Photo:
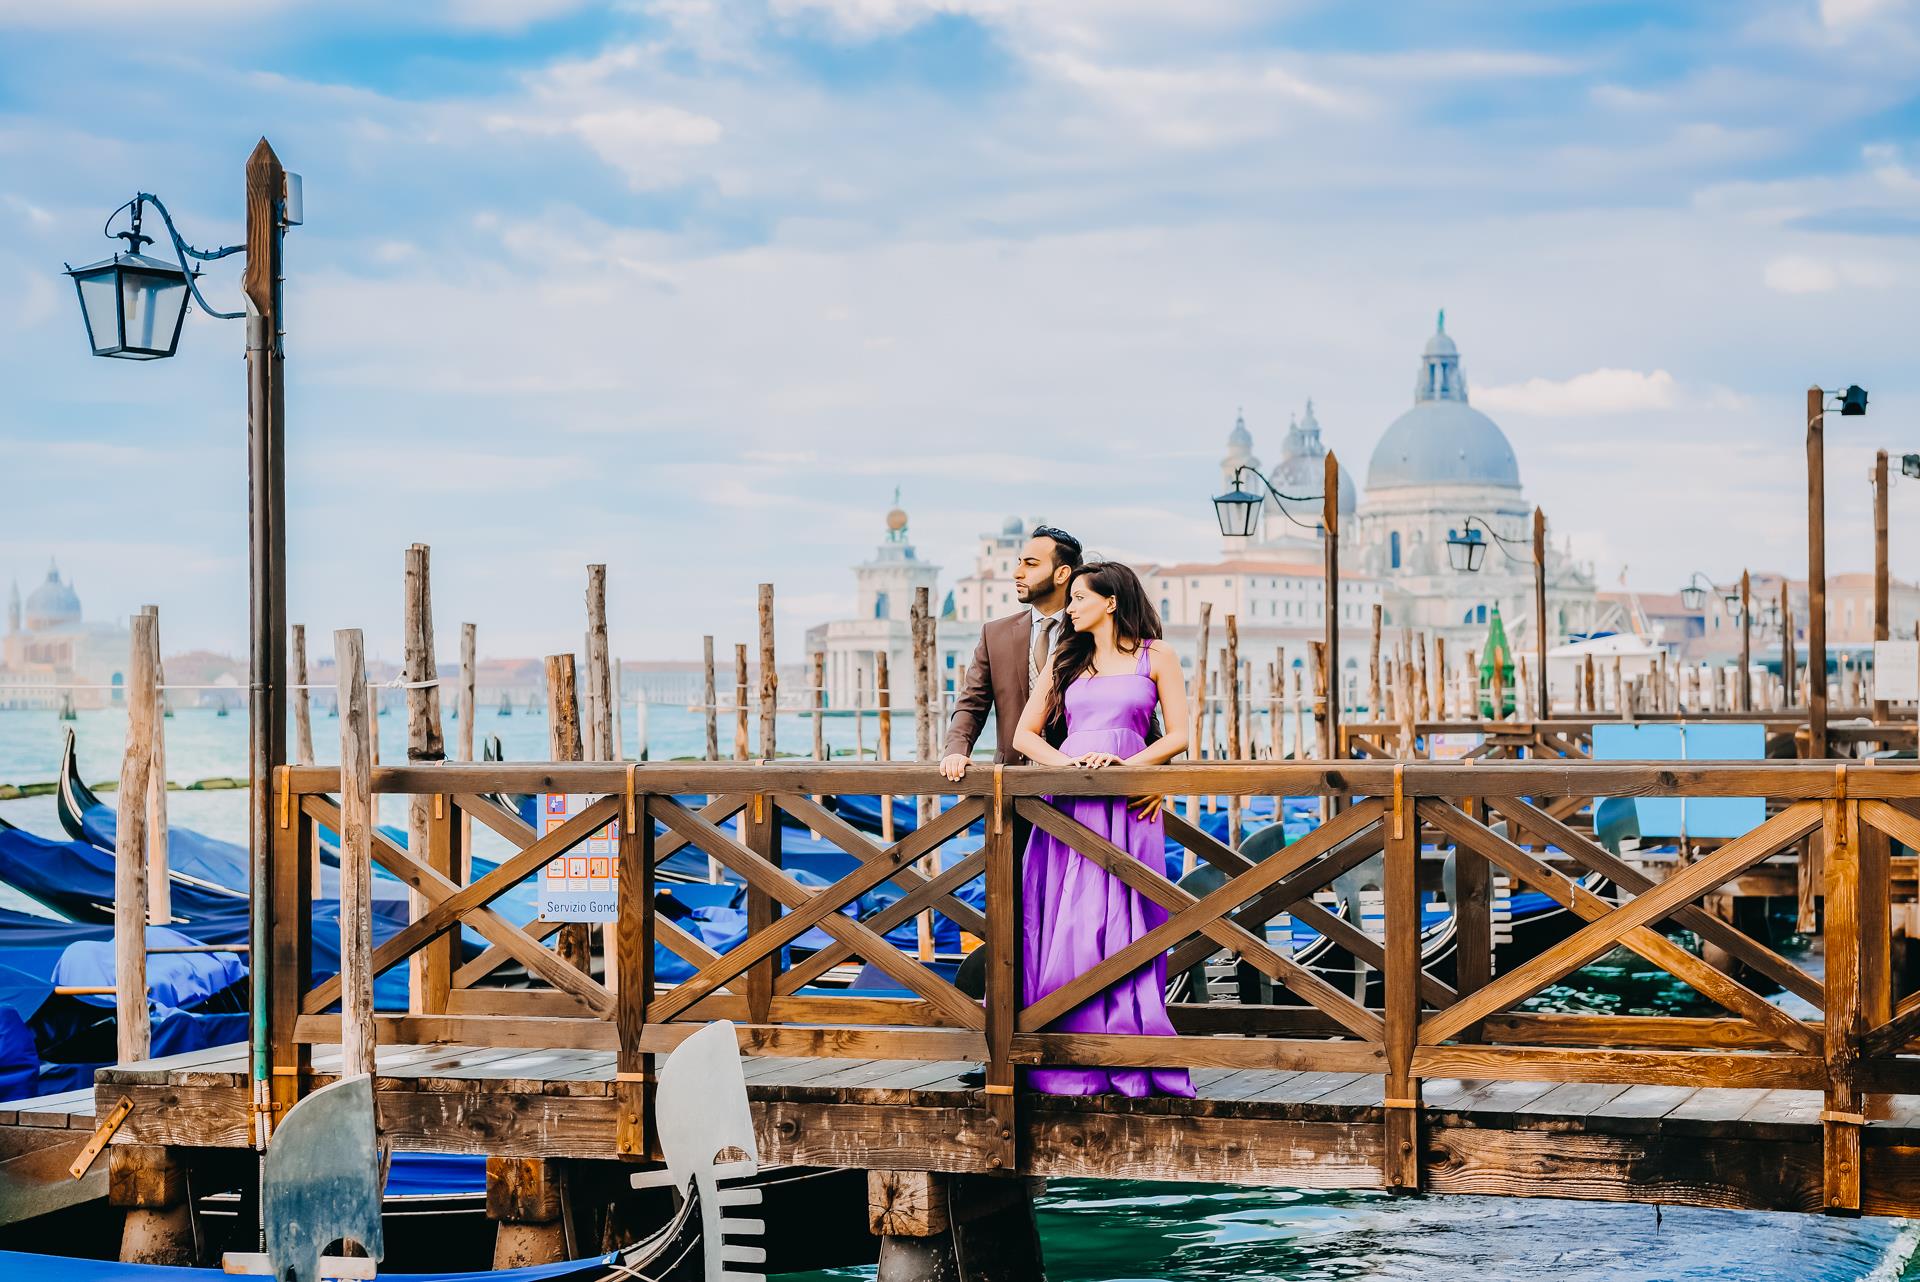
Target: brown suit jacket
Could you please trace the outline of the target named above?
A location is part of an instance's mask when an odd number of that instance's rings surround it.
[[[1022,764],[1026,760],[1011,748],[1015,730],[1030,693],[1029,668],[1032,611],[1024,609],[1019,613],[986,623],[955,704],[942,755],[971,755],[990,709],[995,717],[997,740],[995,761],[1004,764]]]

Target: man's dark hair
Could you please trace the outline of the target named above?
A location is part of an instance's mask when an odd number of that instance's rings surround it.
[[[1043,524],[1035,527],[1029,536],[1035,538],[1047,538],[1055,544],[1056,565],[1064,565],[1071,569],[1078,569],[1083,563],[1083,550],[1081,542],[1074,536],[1059,528]]]

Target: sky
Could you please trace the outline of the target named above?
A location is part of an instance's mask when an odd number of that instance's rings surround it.
[[[1866,385],[1871,412],[1828,425],[1830,569],[1869,569],[1872,450],[1920,451],[1920,374],[1913,359],[1920,253],[1920,4],[1912,0],[1357,2],[1166,0],[386,0],[0,0],[0,572],[30,590],[55,557],[99,619],[159,603],[165,648],[244,651],[247,571],[243,326],[193,314],[172,361],[93,360],[63,267],[106,256],[101,220],[137,190],[159,193],[197,246],[239,240],[245,158],[263,134],[305,183],[306,222],[287,237],[289,609],[325,654],[334,628],[363,627],[372,656],[398,657],[404,547],[430,544],[441,650],[472,620],[484,655],[533,655],[580,647],[586,564],[606,563],[613,649],[628,658],[694,658],[707,631],[723,645],[753,636],[756,584],[775,583],[783,654],[796,657],[804,627],[852,610],[852,566],[878,541],[897,485],[921,556],[964,573],[978,535],[1014,513],[1072,527],[1097,552],[1146,562],[1210,557],[1219,545],[1208,501],[1237,408],[1268,461],[1305,400],[1362,487],[1373,444],[1410,402],[1418,355],[1443,306],[1476,404],[1512,439],[1527,493],[1605,585],[1672,592],[1687,575],[1805,569],[1804,389]],[[1894,573],[1920,578],[1920,482],[1892,491]],[[235,259],[202,278],[214,308],[240,307]]]

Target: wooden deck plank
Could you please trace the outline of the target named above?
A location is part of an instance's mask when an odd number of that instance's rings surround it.
[[[1613,1118],[1662,1118],[1692,1097],[1699,1088],[1680,1086],[1634,1085],[1589,1115]]]
[[[1778,1089],[1768,1091],[1742,1114],[1740,1121],[1761,1124],[1818,1125],[1824,1102],[1821,1092],[1809,1090]]]
[[[1676,1122],[1684,1121],[1705,1123],[1724,1122],[1736,1122],[1764,1096],[1770,1092],[1763,1088],[1702,1088],[1666,1115],[1666,1120]]]
[[[1620,1084],[1588,1083],[1569,1082],[1564,1083],[1545,1093],[1517,1111],[1526,1114],[1583,1118],[1624,1092],[1628,1087]]]

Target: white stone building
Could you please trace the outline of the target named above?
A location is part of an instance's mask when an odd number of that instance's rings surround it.
[[[1343,465],[1339,492],[1341,562],[1360,576],[1351,590],[1343,581],[1342,595],[1360,600],[1373,584],[1388,627],[1416,629],[1468,648],[1485,639],[1490,612],[1498,606],[1512,642],[1532,653],[1533,628],[1532,506],[1525,497],[1513,448],[1494,421],[1471,406],[1457,346],[1444,330],[1444,313],[1420,360],[1413,406],[1388,426],[1370,457],[1364,491],[1357,501]],[[1269,496],[1255,537],[1224,539],[1228,556],[1239,562],[1318,563],[1320,501],[1282,503]],[[1550,645],[1595,630],[1599,614],[1592,566],[1578,563],[1548,538],[1546,629]],[[1316,496],[1322,491],[1326,448],[1310,401],[1304,417],[1289,427],[1278,465],[1268,475],[1274,487],[1289,495]],[[1452,570],[1446,545],[1452,531],[1465,529],[1470,515],[1492,529],[1478,574]],[[1258,466],[1243,419],[1232,430],[1220,468],[1227,483],[1241,466]]]
[[[85,621],[74,585],[62,580],[56,565],[50,565],[46,579],[22,601],[17,582],[12,585],[8,602],[6,635],[0,639],[0,709],[51,709],[60,707],[69,692],[75,709],[98,708],[119,704],[130,652],[130,633],[120,625]]]

